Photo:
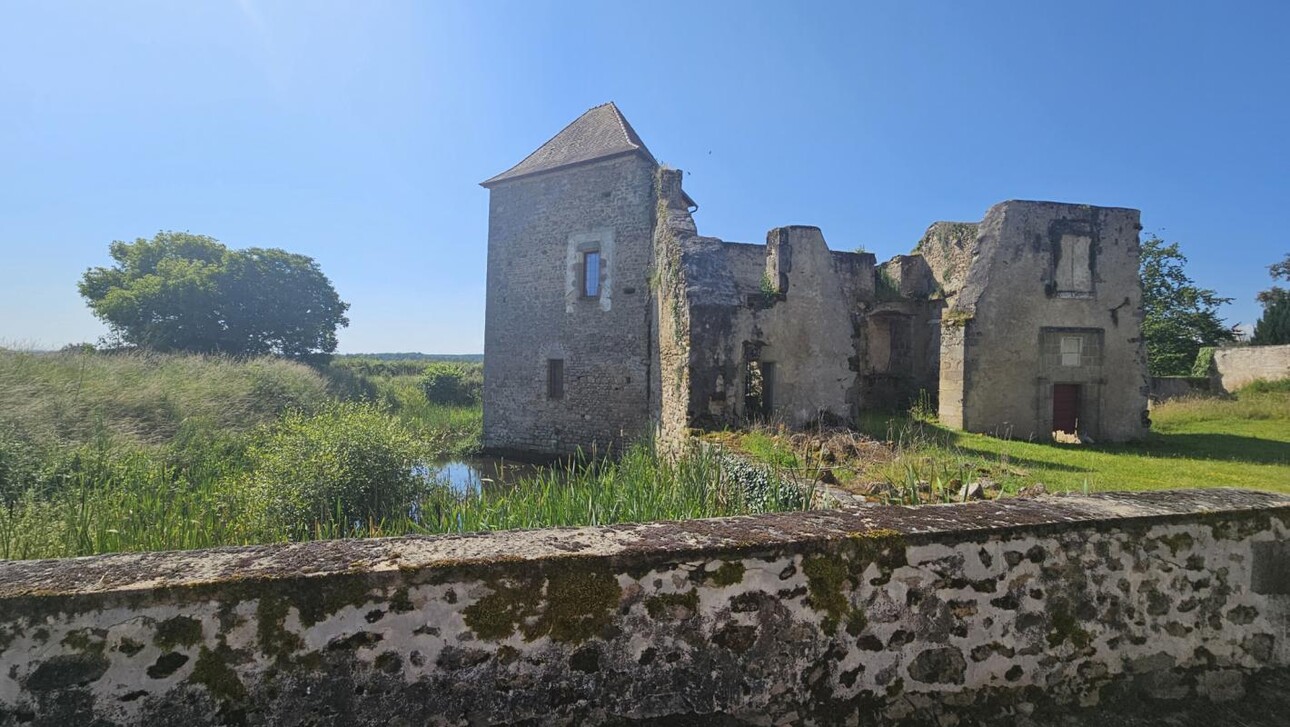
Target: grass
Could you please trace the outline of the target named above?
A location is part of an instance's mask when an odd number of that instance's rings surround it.
[[[324,512],[307,524],[308,538],[373,537],[412,534],[442,534],[504,529],[592,525],[684,519],[803,509],[811,502],[811,495],[713,451],[697,448],[675,458],[658,457],[648,445],[638,445],[619,459],[578,464],[567,471],[549,470],[508,490],[460,493],[437,483],[426,483],[405,511],[390,517],[353,521]],[[109,455],[50,496],[40,497],[30,492],[0,512],[0,557],[7,559],[70,557],[106,553],[181,549],[290,541],[300,537],[299,530],[260,518],[251,493],[213,472],[192,479],[144,455],[134,453],[119,457]]]
[[[919,416],[868,414],[858,428],[884,445],[883,449],[824,463],[815,452],[821,444],[821,437],[795,442],[792,435],[765,430],[743,435],[724,435],[727,442],[771,466],[791,469],[801,476],[818,479],[826,469],[843,490],[866,492],[879,482],[900,501],[952,500],[962,483],[989,477],[1006,494],[1041,482],[1048,491],[1085,491],[1223,487],[1238,487],[1290,492],[1290,384],[1283,382],[1256,382],[1229,399],[1203,398],[1169,401],[1152,410],[1153,430],[1142,443],[1071,445],[1007,440],[950,430]]]
[[[671,459],[642,444],[616,461],[585,462],[561,471],[548,470],[509,489],[460,493],[439,482],[408,482],[413,464],[447,454],[469,454],[478,448],[482,420],[480,406],[450,406],[428,401],[420,384],[425,363],[384,362],[316,369],[273,359],[238,361],[214,357],[0,351],[0,557],[11,560],[278,542],[296,539],[451,533],[510,528],[589,525],[716,516],[807,507],[811,496],[745,463],[699,447]],[[394,506],[354,519],[354,509],[396,492]]]
[[[0,350],[0,422],[22,432],[25,439],[56,445],[79,444],[106,437],[122,443],[161,444],[199,426],[227,434],[242,433],[275,418],[288,409],[315,409],[336,395],[328,378],[303,364],[269,358],[240,361],[217,357],[164,355],[144,353],[100,354],[77,352],[42,353]]]

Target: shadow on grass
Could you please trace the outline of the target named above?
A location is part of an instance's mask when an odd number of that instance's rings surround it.
[[[966,456],[982,458],[986,460],[1000,461],[1006,459],[1008,466],[1023,469],[1029,469],[1079,473],[1087,473],[1095,471],[1093,468],[1062,463],[1051,460],[1037,459],[1017,456],[1012,454],[1002,454],[998,452],[976,449],[969,447],[954,447],[955,451]]]
[[[1290,443],[1253,437],[1218,433],[1152,433],[1144,442],[1135,444],[1105,445],[1093,448],[1097,451],[1113,454],[1133,454],[1156,457],[1169,457],[1279,465],[1290,464]]]
[[[1053,460],[1019,456],[965,446],[964,441],[976,436],[948,428],[937,423],[895,415],[875,415],[862,420],[859,427],[862,432],[878,438],[955,450],[965,455],[996,459],[1006,456],[1009,463],[1019,466],[1071,472],[1091,472],[1092,468],[1062,463],[1083,453],[1206,460],[1278,465],[1290,464],[1290,443],[1247,436],[1219,433],[1169,433],[1153,432],[1141,443],[1075,445],[996,438],[1000,442],[1016,442],[1053,452]]]

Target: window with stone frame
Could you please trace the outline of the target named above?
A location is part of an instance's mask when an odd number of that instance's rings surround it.
[[[1041,333],[1041,352],[1044,364],[1047,368],[1059,370],[1063,369],[1097,367],[1102,365],[1102,345],[1103,331],[1099,329],[1056,329],[1044,329]]]

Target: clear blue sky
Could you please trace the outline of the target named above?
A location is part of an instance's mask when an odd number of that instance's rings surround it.
[[[864,247],[882,258],[907,251],[935,219],[979,220],[990,204],[1013,197],[1139,207],[1146,229],[1181,242],[1195,280],[1237,300],[1223,311],[1231,324],[1256,319],[1255,292],[1271,283],[1265,267],[1286,253],[1290,188],[1290,4],[1161,2],[817,3],[268,2],[263,0],[67,2],[35,1],[0,3],[0,343],[43,347],[94,339],[103,332],[74,290],[84,268],[107,263],[107,244],[172,228],[210,235],[234,247],[274,246],[314,256],[352,308],[341,351],[482,351],[487,192],[476,183],[512,165],[589,107],[614,99],[659,159],[687,171],[701,233],[759,242],[771,226],[818,224],[834,249]]]

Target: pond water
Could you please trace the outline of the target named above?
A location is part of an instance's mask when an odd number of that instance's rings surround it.
[[[437,460],[414,468],[414,473],[427,480],[441,482],[460,492],[478,491],[482,488],[491,489],[506,489],[522,479],[547,471],[549,467],[515,460],[483,456],[468,457]]]

